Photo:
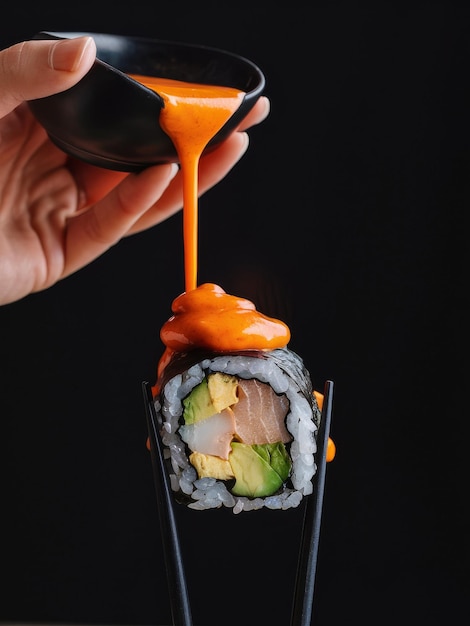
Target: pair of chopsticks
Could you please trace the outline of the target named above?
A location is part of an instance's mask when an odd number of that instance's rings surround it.
[[[193,626],[192,617],[182,555],[173,506],[174,502],[168,473],[164,463],[163,448],[150,383],[142,382],[150,444],[150,448],[161,531],[172,617],[174,626]],[[320,533],[326,472],[326,455],[331,422],[333,401],[333,381],[327,381],[325,385],[320,426],[317,435],[317,469],[314,479],[314,493],[307,497],[304,515],[290,626],[311,626],[316,568]]]

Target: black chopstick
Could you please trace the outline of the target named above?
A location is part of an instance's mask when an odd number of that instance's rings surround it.
[[[314,479],[314,492],[306,501],[296,577],[290,626],[311,626],[316,568],[318,552],[326,472],[326,456],[331,423],[333,400],[333,381],[326,381],[325,385],[321,419],[317,437],[317,469]],[[164,463],[163,451],[151,389],[148,382],[142,383],[149,435],[152,463],[157,500],[172,616],[174,626],[192,626],[192,619],[190,605],[178,532],[173,509],[173,498],[167,470]]]
[[[157,422],[157,418],[150,385],[146,382],[142,382],[150,443],[150,448],[161,531],[168,586],[173,622],[173,626],[192,626],[192,618],[188,593],[178,532],[173,507],[173,498],[168,473],[164,464],[163,451]]]
[[[311,626],[313,606],[316,569],[325,484],[326,466],[326,456],[331,423],[333,396],[333,381],[326,381],[325,385],[321,419],[317,437],[317,471],[314,478],[314,493],[306,498],[306,502],[297,571],[291,620],[291,626]]]

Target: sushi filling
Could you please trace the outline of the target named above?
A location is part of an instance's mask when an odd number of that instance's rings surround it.
[[[298,506],[303,497],[313,492],[312,479],[316,471],[314,455],[316,451],[315,434],[319,424],[320,414],[313,395],[305,392],[306,385],[299,386],[295,381],[279,364],[268,358],[226,355],[203,360],[171,378],[165,385],[161,396],[155,399],[155,407],[162,426],[161,433],[170,469],[171,480],[177,499],[194,509],[231,507],[234,513],[266,507],[274,509],[286,509]],[[299,359],[294,353],[288,352],[289,359]]]

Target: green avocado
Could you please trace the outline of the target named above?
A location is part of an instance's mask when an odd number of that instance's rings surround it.
[[[281,441],[273,444],[255,444],[252,446],[255,451],[266,460],[269,464],[279,475],[283,482],[288,478],[292,467],[292,463],[285,446]]]
[[[238,384],[236,377],[224,374],[219,372],[215,372],[204,378],[202,382],[192,389],[191,393],[183,400],[183,416],[186,424],[192,424],[212,416],[219,413],[226,408],[236,403],[238,400],[236,392]]]
[[[217,413],[210,396],[206,377],[202,382],[192,389],[191,393],[183,401],[183,417],[185,421],[185,424],[191,424],[207,418]]]
[[[235,484],[232,489],[233,495],[253,497],[264,497],[274,494],[288,477],[291,467],[291,462],[283,444],[249,445],[238,442],[231,442],[232,451],[229,458],[235,478]],[[274,460],[274,467],[270,464]]]

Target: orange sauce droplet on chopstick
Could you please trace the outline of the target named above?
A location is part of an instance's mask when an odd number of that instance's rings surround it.
[[[332,438],[328,437],[327,443],[326,456],[325,455],[326,462],[330,462],[335,459],[336,453],[336,445]],[[314,389],[314,395],[317,401],[320,411],[322,411],[323,407],[324,394]]]
[[[209,142],[225,124],[242,103],[246,92],[230,87],[201,84],[169,79],[131,74],[131,77],[159,94],[164,99],[164,106],[160,113],[160,125],[172,140],[178,155],[183,179],[183,235],[185,262],[185,288],[187,292],[197,288],[198,244],[198,170],[200,157]]]

